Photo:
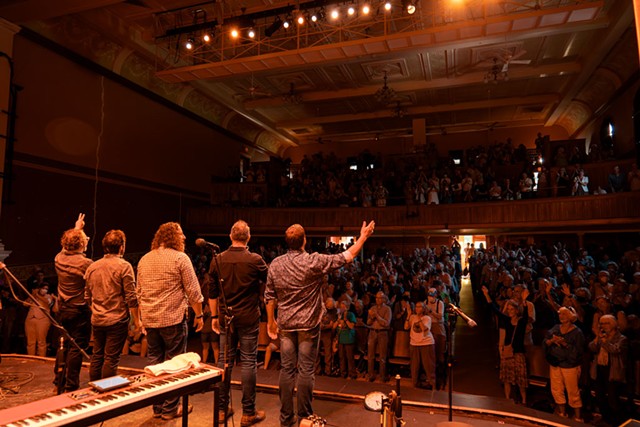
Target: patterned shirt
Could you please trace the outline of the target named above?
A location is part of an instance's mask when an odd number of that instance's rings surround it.
[[[86,281],[85,298],[91,307],[92,315],[91,322],[93,326],[110,326],[123,321],[129,321],[129,308],[136,308],[138,304],[136,294],[134,273],[131,264],[118,255],[114,254],[106,254],[103,258],[90,265],[84,276]]]
[[[162,247],[151,251],[142,257],[138,266],[138,282],[137,293],[142,323],[147,328],[161,328],[175,325],[183,321],[186,317],[189,303],[193,306],[202,303],[203,299],[198,280],[189,257],[184,252]]]
[[[323,276],[353,260],[352,255],[347,251],[340,254],[330,255],[315,253],[310,254],[302,250],[291,250],[285,254],[275,258],[269,267],[265,292],[265,302],[276,299],[278,303],[277,322],[280,329],[286,331],[302,331],[311,329],[319,325],[322,317],[326,310],[323,302],[322,285]]]

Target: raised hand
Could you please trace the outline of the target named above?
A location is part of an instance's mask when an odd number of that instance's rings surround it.
[[[85,219],[85,214],[83,213],[79,213],[78,218],[75,223],[75,229],[80,230],[81,230],[84,228],[85,224],[84,217]]]

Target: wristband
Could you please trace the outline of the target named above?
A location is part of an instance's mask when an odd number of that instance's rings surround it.
[[[199,319],[203,318],[203,316],[202,314],[194,317],[197,319]]]
[[[217,315],[212,315],[211,318],[213,319],[217,319],[220,317]]]

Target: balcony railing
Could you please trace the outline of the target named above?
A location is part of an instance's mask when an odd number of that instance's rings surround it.
[[[295,223],[301,223],[310,235],[352,235],[358,231],[363,220],[376,220],[376,235],[475,234],[569,233],[640,230],[640,192],[627,192],[607,195],[547,198],[528,200],[465,203],[446,205],[397,206],[380,208],[275,208],[220,207],[196,208],[188,211],[186,223],[189,228],[203,234],[226,235],[233,222],[241,218],[249,223],[254,235],[281,235],[288,226]]]

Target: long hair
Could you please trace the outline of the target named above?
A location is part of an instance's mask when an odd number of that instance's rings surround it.
[[[150,248],[153,250],[163,247],[173,249],[182,252],[185,250],[184,237],[182,230],[179,224],[175,222],[168,222],[160,226],[155,235]]]

